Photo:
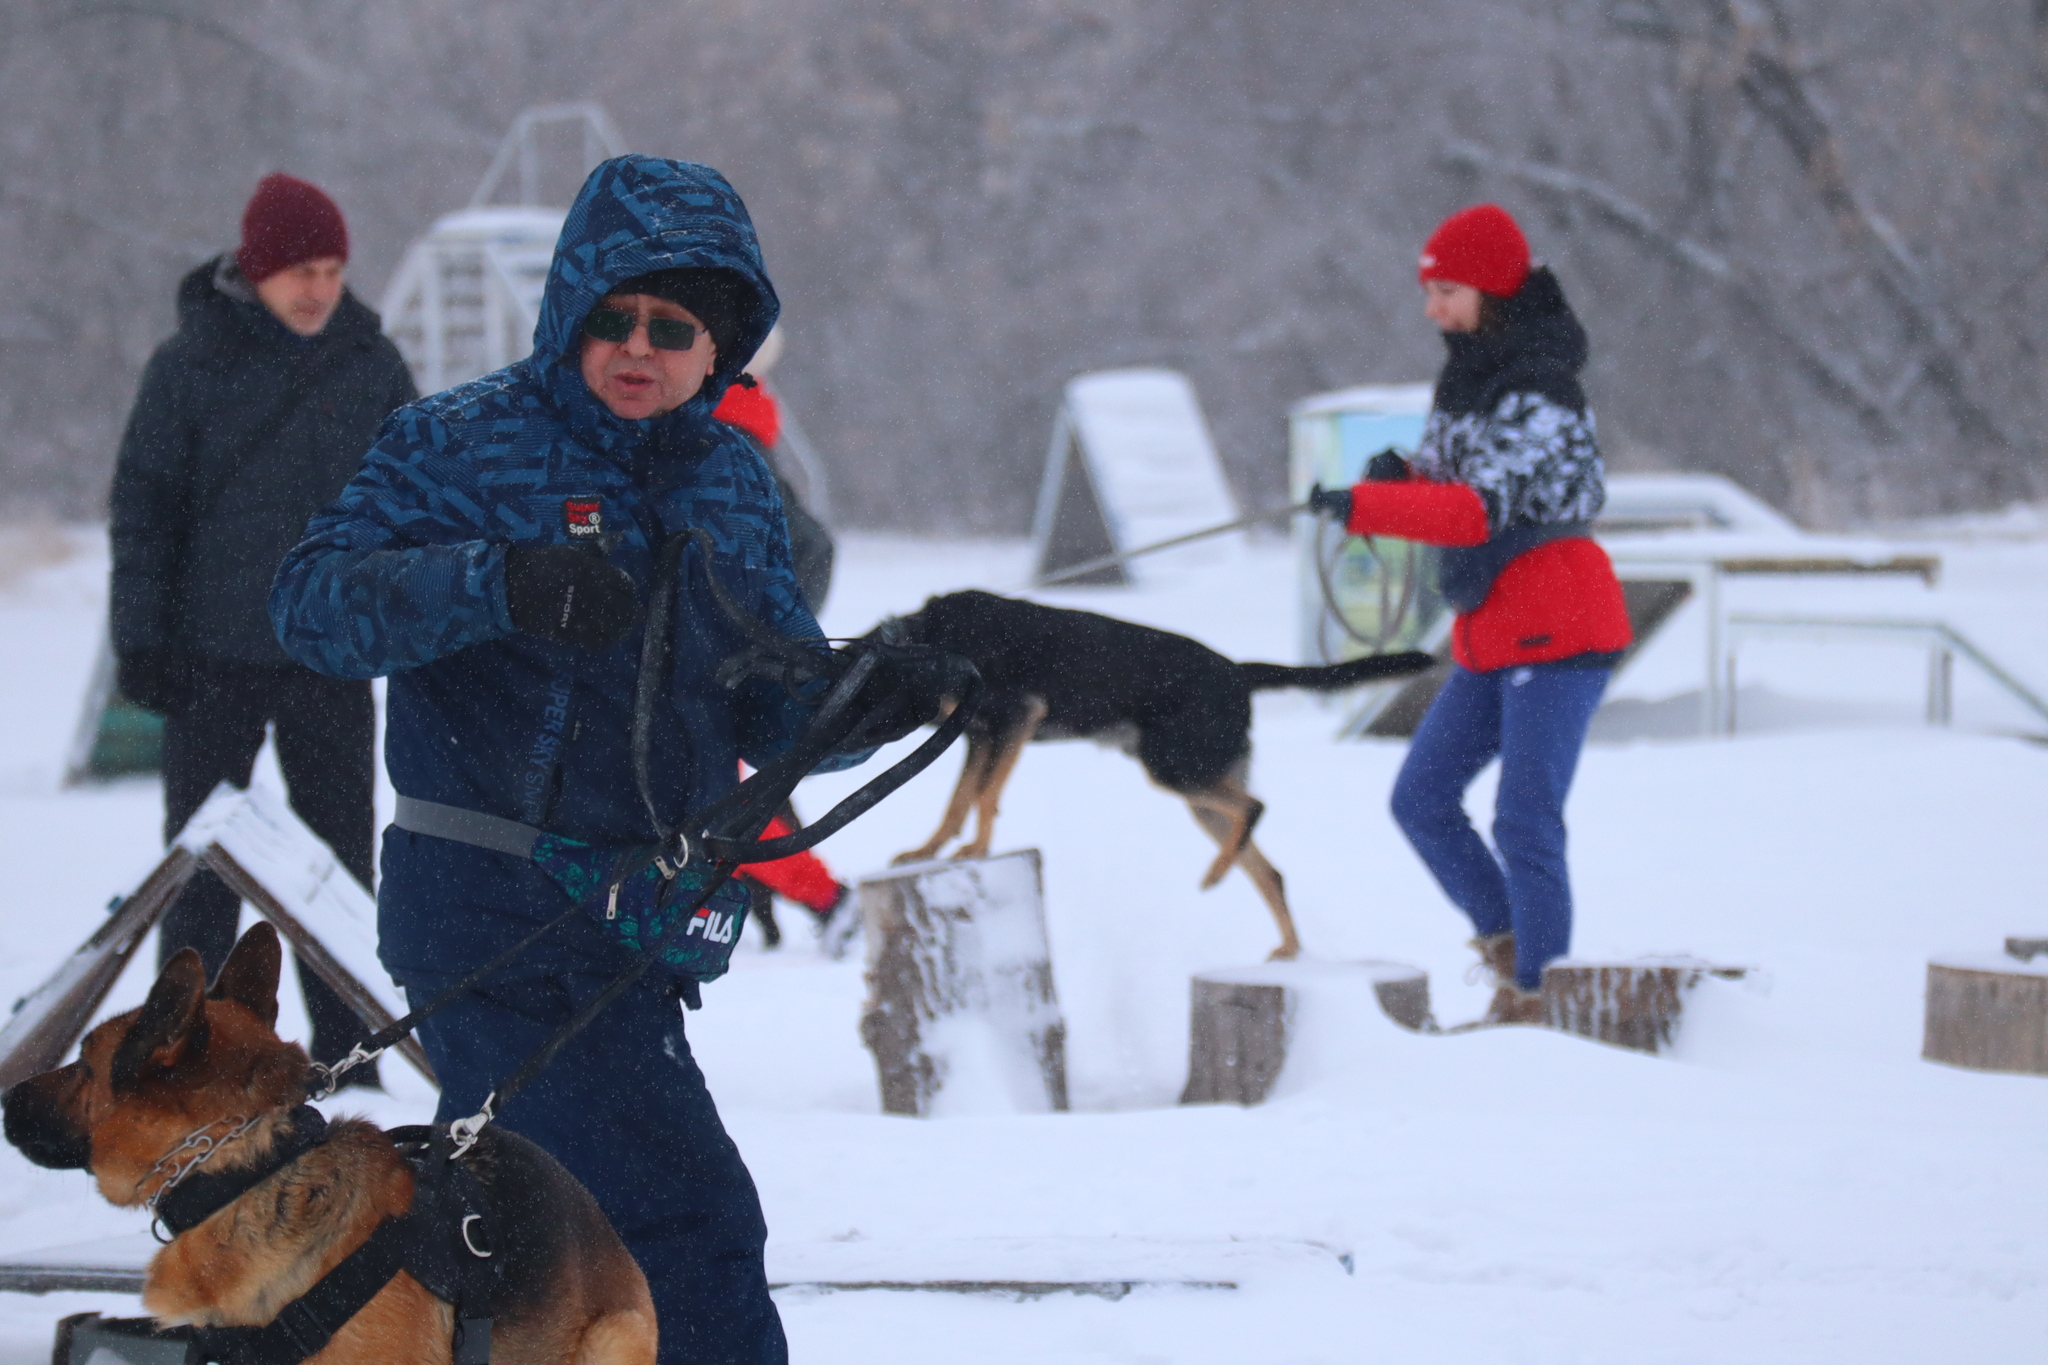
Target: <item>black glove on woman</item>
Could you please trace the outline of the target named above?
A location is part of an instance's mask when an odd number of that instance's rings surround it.
[[[639,611],[633,578],[594,550],[570,545],[529,546],[516,544],[505,552],[506,605],[518,630],[597,652],[610,647],[629,632]]]
[[[1309,505],[1316,513],[1329,516],[1337,522],[1340,528],[1348,526],[1353,506],[1353,494],[1349,488],[1337,488],[1325,489],[1319,484],[1312,487],[1308,500]]]
[[[1389,447],[1375,454],[1368,462],[1364,474],[1364,480],[1371,482],[1399,482],[1408,480],[1411,472],[1407,462],[1395,448]]]

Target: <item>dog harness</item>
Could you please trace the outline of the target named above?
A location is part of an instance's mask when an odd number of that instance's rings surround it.
[[[488,1365],[499,1272],[494,1253],[497,1230],[494,1212],[473,1172],[457,1158],[447,1126],[414,1125],[387,1131],[416,1176],[413,1203],[406,1215],[385,1219],[361,1246],[263,1326],[185,1328],[146,1333],[157,1338],[188,1341],[187,1361],[240,1365],[297,1365],[317,1353],[402,1270],[455,1310],[454,1365]],[[326,1118],[309,1105],[299,1105],[289,1116],[273,1153],[250,1169],[215,1173],[191,1168],[153,1202],[156,1218],[174,1237],[191,1230],[328,1139]]]

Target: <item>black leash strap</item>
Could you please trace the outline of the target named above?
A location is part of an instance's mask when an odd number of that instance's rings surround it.
[[[330,1067],[314,1062],[308,1094],[315,1103],[332,1096],[342,1077],[357,1066],[372,1060],[410,1033],[425,1019],[435,1014],[516,959],[530,947],[581,912],[581,904],[574,904],[420,1006],[355,1046],[348,1055]]]
[[[402,1268],[407,1232],[403,1219],[385,1219],[365,1243],[264,1326],[200,1328],[195,1332],[206,1359],[232,1365],[296,1365],[325,1349],[336,1333],[382,1291]]]
[[[969,661],[883,641],[862,641],[848,648],[855,656],[828,688],[799,741],[682,826],[668,829],[660,817],[651,768],[653,718],[669,672],[674,611],[684,552],[694,543],[704,552],[707,584],[719,606],[759,652],[779,658],[796,677],[829,677],[837,662],[831,652],[782,635],[747,612],[708,566],[716,544],[704,529],[693,528],[662,545],[636,680],[630,743],[635,780],[657,842],[618,862],[609,884],[613,890],[660,858],[681,867],[708,860],[711,870],[665,932],[488,1096],[477,1113],[449,1124],[456,1158],[464,1155],[501,1106],[551,1062],[568,1042],[649,970],[739,866],[783,858],[809,849],[871,809],[935,760],[964,730],[981,695],[982,679]],[[946,690],[957,703],[931,737],[805,828],[773,840],[758,838],[801,781],[834,751],[859,747],[876,707],[857,715],[854,709],[890,650],[946,665]],[[578,903],[362,1043],[332,1068],[315,1066],[316,1099],[330,1095],[345,1072],[377,1055],[583,910]],[[880,700],[884,707],[906,701],[900,685]]]

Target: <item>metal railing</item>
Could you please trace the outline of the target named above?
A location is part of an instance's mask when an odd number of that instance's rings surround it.
[[[1956,657],[1964,658],[2029,711],[2048,723],[2048,703],[1953,626],[1937,619],[1876,618],[1811,615],[1729,613],[1727,622],[1725,734],[1735,731],[1736,642],[1744,637],[1770,637],[1813,642],[1892,643],[1912,644],[1927,649],[1929,656],[1927,717],[1930,724],[1945,726],[1953,723],[1953,668]]]

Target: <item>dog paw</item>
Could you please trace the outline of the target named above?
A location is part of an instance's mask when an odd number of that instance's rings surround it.
[[[892,866],[897,866],[930,860],[937,850],[928,848],[908,851],[895,855],[890,861]]]
[[[1300,952],[1300,944],[1288,945],[1283,944],[1268,955],[1267,961],[1292,961],[1298,959]]]

